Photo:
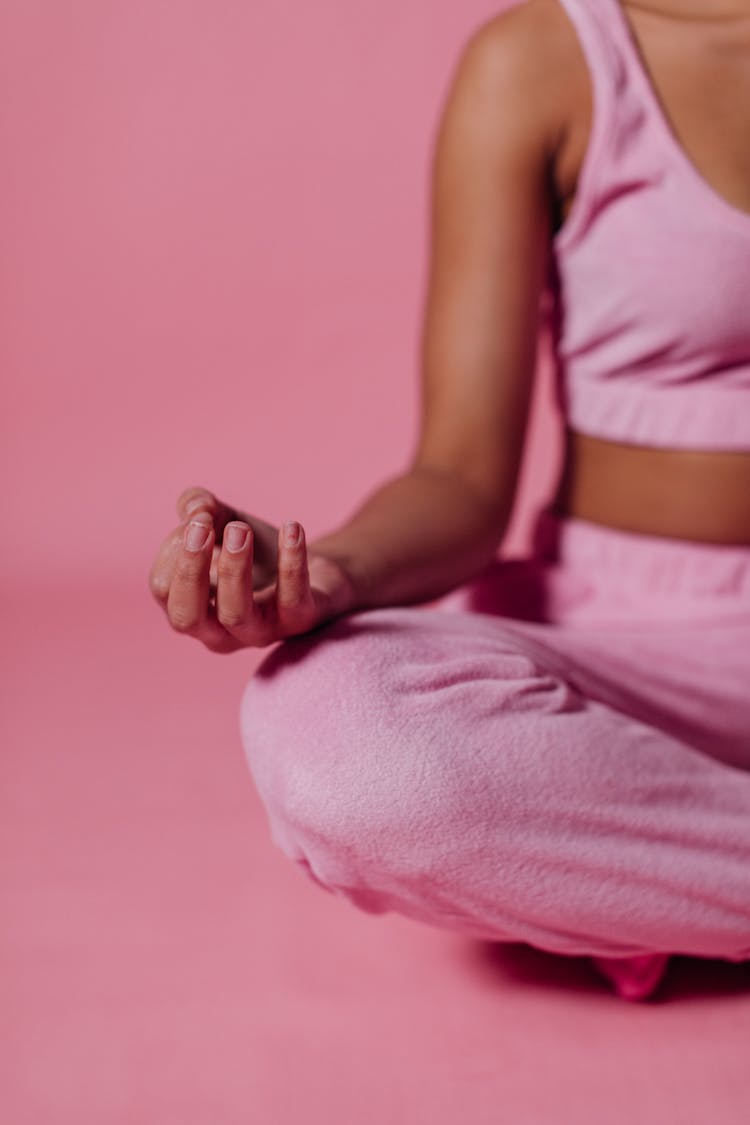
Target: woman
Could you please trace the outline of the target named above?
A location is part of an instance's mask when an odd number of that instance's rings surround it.
[[[639,1000],[654,993],[672,953],[750,959],[750,171],[750,2],[741,0],[649,0],[647,7],[613,0],[520,0],[477,29],[461,53],[435,138],[431,259],[423,338],[423,413],[418,445],[408,470],[381,486],[343,526],[308,545],[299,523],[277,528],[196,487],[177,501],[182,524],[163,542],[149,581],[172,626],[220,653],[280,641],[247,684],[241,707],[242,738],[275,842],[316,882],[367,911],[391,911],[488,939],[522,941],[559,953],[589,956],[622,996]],[[528,559],[496,559],[513,507],[528,416],[541,312],[554,344],[558,403],[566,425],[565,459],[555,498],[538,516]]]

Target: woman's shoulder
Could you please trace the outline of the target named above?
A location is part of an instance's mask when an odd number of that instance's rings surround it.
[[[546,117],[552,135],[563,136],[579,114],[588,79],[586,63],[576,31],[561,0],[510,0],[502,9],[476,26],[466,39],[462,53],[464,64],[479,70],[507,96],[513,96],[518,112],[532,118]]]
[[[490,55],[504,56],[507,61],[525,62],[530,65],[565,61],[568,56],[577,57],[578,36],[564,3],[559,0],[510,0],[498,11],[478,24],[468,36],[467,44]]]

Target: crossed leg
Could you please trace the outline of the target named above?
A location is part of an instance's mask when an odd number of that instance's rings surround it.
[[[657,954],[680,953],[739,961],[750,957],[750,773],[736,769],[577,690],[524,649],[524,642],[489,615],[399,607],[358,612],[283,643],[269,653],[247,684],[240,708],[241,740],[276,844],[320,885],[370,912],[392,911],[489,940],[521,941],[554,952],[615,959],[649,955],[642,995],[653,986]]]

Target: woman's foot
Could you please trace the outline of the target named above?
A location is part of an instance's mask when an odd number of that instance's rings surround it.
[[[622,998],[635,1001],[646,999],[654,993],[664,977],[670,958],[669,954],[655,953],[623,958],[592,957],[591,959],[598,972],[614,985],[616,993]]]

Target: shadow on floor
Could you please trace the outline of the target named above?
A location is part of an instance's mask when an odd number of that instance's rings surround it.
[[[600,976],[587,957],[572,957],[543,951],[523,943],[505,943],[486,941],[473,941],[468,945],[467,955],[470,966],[489,984],[518,983],[554,990],[591,994],[613,992],[607,982]],[[645,1002],[652,1004],[685,1000],[726,998],[733,996],[744,997],[750,994],[750,961],[738,963],[722,960],[679,955],[673,955],[666,974],[656,992]]]

